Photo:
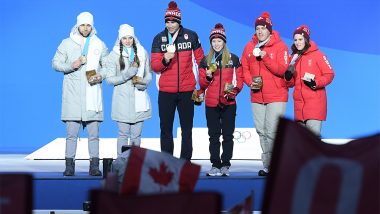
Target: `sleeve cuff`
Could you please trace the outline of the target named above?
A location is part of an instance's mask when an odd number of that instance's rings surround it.
[[[213,77],[206,76],[206,81],[207,79],[210,83],[213,79]]]
[[[166,67],[168,67],[171,61],[172,60],[169,60],[168,64],[163,56],[162,60],[162,64]]]

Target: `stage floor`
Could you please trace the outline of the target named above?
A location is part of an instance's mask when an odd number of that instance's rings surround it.
[[[24,172],[31,173],[34,178],[34,213],[43,214],[54,210],[56,214],[61,213],[88,213],[80,210],[83,202],[87,199],[88,189],[101,188],[102,184],[102,177],[94,177],[88,175],[89,160],[76,160],[76,174],[72,177],[65,177],[61,174],[64,170],[64,160],[30,160],[24,159],[28,154],[0,154],[0,172]],[[255,191],[255,196],[253,208],[257,214],[261,208],[262,200],[265,184],[265,177],[257,176],[257,172],[262,168],[261,160],[231,160],[230,177],[209,177],[205,174],[211,167],[209,160],[192,160],[192,162],[201,166],[201,173],[194,191],[219,191],[223,196],[223,210],[227,210],[236,204],[244,200],[250,191]],[[102,160],[100,164],[100,169],[102,169]],[[71,201],[67,198],[71,196]],[[78,191],[73,194],[73,191]],[[60,202],[65,200],[65,203]]]
[[[57,173],[61,175],[65,168],[65,164],[64,160],[28,160],[24,159],[28,154],[0,154],[0,172],[26,172],[35,173],[48,172],[53,174]],[[231,160],[231,166],[230,170],[231,176],[237,176],[241,175],[250,176],[257,176],[257,172],[262,168],[261,160]],[[88,172],[89,162],[88,160],[76,160],[75,164],[78,175],[85,174]],[[211,168],[211,164],[209,160],[192,160],[192,162],[196,164],[201,165],[201,176],[205,175],[206,172]],[[102,169],[102,160],[100,163],[100,169]]]

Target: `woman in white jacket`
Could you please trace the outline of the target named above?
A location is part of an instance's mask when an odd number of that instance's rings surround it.
[[[117,122],[118,126],[117,152],[118,156],[121,154],[121,149],[123,145],[128,145],[128,140],[130,140],[129,145],[134,145],[139,146],[141,142],[141,134],[144,120],[151,118],[151,105],[149,96],[147,92],[147,85],[151,82],[152,76],[149,57],[145,49],[140,44],[134,33],[134,28],[127,24],[122,24],[119,29],[119,33],[118,38],[112,51],[108,57],[107,64],[108,71],[106,81],[114,86],[112,102],[112,109],[111,118]]]

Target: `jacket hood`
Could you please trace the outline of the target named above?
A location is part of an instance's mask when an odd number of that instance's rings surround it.
[[[310,45],[309,49],[303,54],[309,54],[307,53],[313,52],[319,50],[319,49],[315,42],[311,40],[310,41]]]
[[[80,38],[83,38],[79,32],[78,27],[80,26],[76,25],[71,29],[70,36],[70,38],[76,43],[80,45],[81,45],[80,41],[83,40]],[[89,36],[94,37],[96,37],[96,31],[95,27],[92,26],[92,30]]]
[[[78,27],[79,27],[78,25],[74,25],[72,29],[71,28],[70,36],[71,34],[75,35],[73,34],[78,34],[80,35]],[[92,27],[92,30],[90,34],[90,36],[96,35],[97,33],[96,29],[93,25]]]

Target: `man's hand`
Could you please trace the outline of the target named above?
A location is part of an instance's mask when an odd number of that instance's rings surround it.
[[[81,67],[82,63],[81,63],[80,59],[78,59],[74,61],[71,65],[72,70],[77,70]]]
[[[148,85],[142,84],[138,84],[140,83],[136,84],[135,83],[135,87],[140,91],[142,91],[146,90],[147,86]]]
[[[101,75],[97,73],[97,74],[91,77],[89,81],[90,84],[93,85],[101,82],[102,80],[102,76]]]
[[[169,52],[167,52],[164,54],[164,58],[167,63],[169,63],[169,61],[173,58],[174,58],[175,55],[174,51],[173,53]]]
[[[259,55],[262,59],[266,54],[266,51],[260,51],[259,54]]]

